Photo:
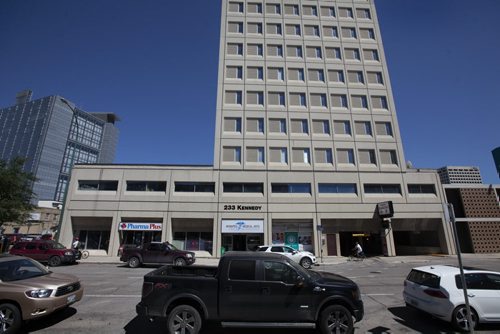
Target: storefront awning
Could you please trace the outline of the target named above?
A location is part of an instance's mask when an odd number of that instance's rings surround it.
[[[162,229],[162,223],[152,223],[130,222],[122,222],[120,223],[119,224],[119,230],[126,231],[161,231]]]

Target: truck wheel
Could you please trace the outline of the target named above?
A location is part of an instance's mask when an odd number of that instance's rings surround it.
[[[178,258],[174,260],[174,265],[179,266],[184,266],[186,265],[186,261],[182,258]]]
[[[9,303],[5,303],[0,305],[0,333],[4,333],[8,334],[12,333],[16,333],[20,327],[22,322],[20,310],[14,305]]]
[[[139,267],[141,263],[138,257],[131,257],[128,261],[128,266],[131,268],[135,268]]]
[[[187,305],[181,305],[174,308],[170,313],[167,320],[168,330],[168,334],[198,334],[201,328],[202,322],[201,317],[199,313],[194,307]]]
[[[310,269],[312,265],[312,262],[310,258],[306,257],[305,257],[300,260],[300,265],[306,269]]]
[[[49,266],[54,267],[55,267],[59,266],[62,262],[61,258],[58,256],[52,256],[49,260],[48,262]]]
[[[340,333],[345,334],[351,334],[354,332],[352,316],[348,309],[340,305],[331,305],[324,309],[321,314],[319,326],[322,334]]]

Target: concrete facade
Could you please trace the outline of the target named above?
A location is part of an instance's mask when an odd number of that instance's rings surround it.
[[[222,0],[222,10],[214,158],[214,166],[93,165],[74,168],[61,234],[62,241],[68,245],[76,234],[89,240],[96,254],[115,256],[121,243],[167,240],[182,248],[198,251],[200,255],[218,257],[226,250],[247,250],[259,244],[288,243],[298,248],[309,250],[321,257],[349,255],[355,241],[360,241],[368,254],[396,255],[440,253],[454,254],[449,225],[444,223],[443,203],[444,196],[436,170],[407,169],[376,12],[372,1],[264,1]],[[395,215],[385,226],[377,213],[377,203],[393,201]]]

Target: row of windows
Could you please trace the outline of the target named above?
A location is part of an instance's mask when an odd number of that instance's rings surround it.
[[[288,23],[284,25],[284,30],[282,23],[266,23],[265,25],[261,22],[247,22],[245,30],[243,22],[228,22],[228,33],[233,34],[252,34],[263,35],[265,26],[265,35],[292,36],[300,37],[302,36],[311,37],[338,38],[340,37],[348,39],[366,39],[375,40],[375,34],[373,28],[369,28],[363,27],[359,28],[359,33],[355,26],[341,26],[340,29],[335,25],[304,24],[296,23]]]
[[[384,83],[382,72],[378,71],[367,71],[366,73],[362,70],[349,70],[345,71],[341,69],[327,69],[326,71],[322,68],[307,68],[307,81],[311,83],[336,83],[345,84],[346,80],[350,84],[372,84],[383,85]],[[269,66],[264,72],[264,66],[246,66],[245,77],[247,80],[258,81],[270,80],[281,81],[285,81],[285,72],[284,67],[276,66]],[[302,67],[291,67],[287,67],[287,76],[286,78],[289,82],[296,81],[306,82],[306,70]],[[239,65],[227,65],[225,75],[226,79],[243,80],[244,76],[243,66]],[[267,77],[265,79],[265,72]]]
[[[246,10],[246,14],[262,14],[265,8],[265,15],[280,15],[284,14],[288,16],[308,16],[317,17],[321,15],[322,18],[336,18],[338,12],[338,17],[344,19],[354,19],[354,13],[357,19],[372,20],[370,9],[366,8],[356,8],[339,6],[338,10],[333,6],[322,6],[310,5],[286,4],[282,7],[280,3],[267,3],[264,7],[261,2],[248,2]],[[243,2],[235,1],[230,1],[228,8],[228,12],[232,14],[245,14],[245,7]]]
[[[317,60],[322,59],[339,61],[343,59],[356,62],[361,62],[361,51],[357,48],[344,48],[342,53],[340,46],[325,46],[324,49],[320,46],[313,46],[307,45],[305,48],[305,57],[309,59],[313,59]],[[301,45],[286,45],[286,56],[290,58],[304,58],[304,47]],[[243,43],[231,43],[233,42],[227,44],[226,54],[230,56],[243,56],[244,52],[243,47]],[[282,44],[268,44],[266,55],[269,57],[278,57],[282,58],[284,49]],[[380,62],[379,54],[377,49],[363,49],[362,52],[364,61],[371,62]],[[262,57],[263,55],[263,48],[262,44],[255,44],[247,43],[247,55]]]
[[[326,109],[327,108],[344,108],[369,109],[368,97],[365,95],[350,95],[351,102],[349,103],[347,94],[330,94],[328,103],[327,93],[309,93],[309,102],[306,97],[306,93],[298,92],[289,92],[288,97],[288,105],[285,99],[285,92],[267,92],[267,106],[273,106],[286,107],[287,105],[294,107],[303,107],[305,108],[309,106]],[[265,107],[264,95],[264,91],[246,91],[246,106],[258,106]],[[243,106],[243,91],[237,91],[229,90],[225,92],[224,101],[225,105]],[[389,110],[386,96],[370,95],[371,109],[378,109]]]
[[[331,135],[332,130],[330,120],[320,119],[314,119],[311,121],[312,125],[310,128],[308,119],[290,119],[289,124],[285,118],[269,118],[268,123],[268,132],[278,134],[287,134],[289,129],[291,133],[308,135],[312,132],[314,134]],[[378,136],[393,136],[393,130],[390,122],[375,122],[374,128],[371,121],[354,121],[354,127],[356,135],[373,136],[374,130]],[[258,118],[250,117],[246,119],[246,133],[258,133],[262,134],[266,133],[264,122],[264,118]],[[235,133],[242,133],[242,120],[238,117],[225,117],[223,126],[224,132]],[[351,122],[348,120],[333,120],[333,129],[335,134],[352,136]]]
[[[318,164],[333,165],[336,157],[336,163],[340,165],[369,165],[371,166],[384,165],[398,166],[397,154],[395,150],[388,150],[382,149],[378,151],[379,155],[377,159],[376,149],[357,149],[357,157],[355,157],[355,150],[350,148],[336,148],[334,157],[332,148],[324,147],[319,148],[314,148],[314,162]],[[270,163],[286,165],[289,163],[289,151],[291,155],[291,162],[293,163],[310,165],[312,160],[311,157],[311,149],[307,147],[294,147],[289,150],[287,147],[269,147],[268,159]],[[246,146],[246,156],[245,161],[249,163],[258,163],[263,164],[266,162],[265,153],[265,147]],[[222,158],[223,162],[232,163],[241,163],[242,159],[242,148],[238,146],[223,146]]]
[[[223,193],[264,193],[264,183],[258,182],[223,182]],[[318,193],[347,194],[358,194],[357,183],[318,183]],[[175,182],[175,192],[188,192],[215,193],[215,182]],[[166,192],[166,181],[126,181],[127,185],[127,191],[143,191]],[[307,193],[311,194],[311,183],[271,183],[271,193]],[[117,191],[118,186],[118,181],[87,181],[79,180],[79,190]],[[375,194],[381,193],[390,194],[401,194],[401,186],[398,184],[374,184],[368,183],[363,185],[364,193]],[[411,194],[436,194],[436,190],[434,184],[408,184],[408,192]],[[143,187],[136,187],[141,183]],[[153,187],[148,189],[148,185]]]

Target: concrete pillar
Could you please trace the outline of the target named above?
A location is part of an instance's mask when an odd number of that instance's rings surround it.
[[[118,224],[120,223],[120,216],[118,211],[117,211],[113,214],[112,218],[110,236],[110,241],[108,249],[108,256],[117,256],[120,245],[120,241]]]

